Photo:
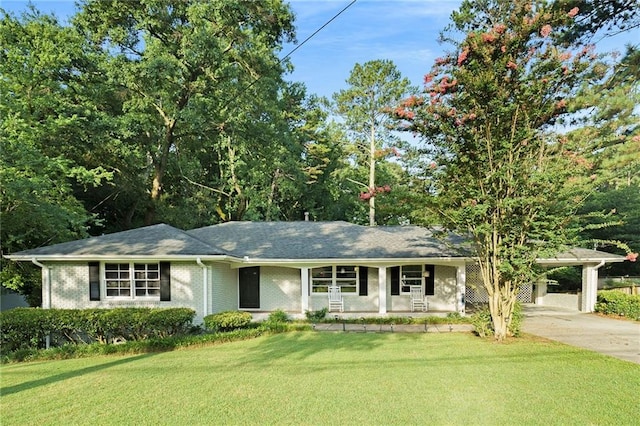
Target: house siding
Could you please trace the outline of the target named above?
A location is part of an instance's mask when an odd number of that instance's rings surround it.
[[[291,312],[299,313],[301,310],[301,282],[300,269],[279,267],[260,267],[260,311],[273,311],[279,309]]]
[[[160,308],[179,307],[186,307],[196,310],[195,323],[201,323],[203,316],[203,277],[202,270],[196,263],[178,262],[171,262],[171,301],[167,301],[140,299],[110,299],[105,296],[104,283],[101,283],[100,300],[92,302],[89,298],[89,268],[87,262],[79,262],[75,263],[61,263],[49,264],[51,273],[51,308],[64,309],[106,308],[127,307],[156,307]],[[48,297],[43,294],[43,298]]]
[[[218,263],[213,263],[211,266],[211,290],[210,295],[211,305],[210,313],[215,313],[238,309],[238,280],[237,269],[231,269],[228,264]]]

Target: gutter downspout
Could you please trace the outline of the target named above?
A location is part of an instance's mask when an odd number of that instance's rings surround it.
[[[30,260],[33,264],[41,268],[42,271],[45,275],[44,279],[43,298],[43,309],[51,309],[51,280],[50,267],[47,266],[38,261],[35,257]],[[50,334],[46,334],[45,343],[47,349],[51,348],[50,347],[51,338]]]
[[[196,260],[197,264],[203,269],[203,300],[204,298],[203,305],[203,318],[208,315],[208,267],[202,262],[199,256]]]

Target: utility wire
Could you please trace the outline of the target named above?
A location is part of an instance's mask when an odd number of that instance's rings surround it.
[[[306,43],[327,26],[336,19],[344,12],[354,4],[355,4],[357,0],[353,0],[341,10],[314,32],[309,36],[302,42],[294,48],[277,62],[280,64],[289,57]],[[253,81],[241,90],[234,98],[237,99],[249,89],[262,78],[262,74],[261,76],[256,77]]]

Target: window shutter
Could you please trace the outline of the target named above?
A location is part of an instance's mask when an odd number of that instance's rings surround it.
[[[368,294],[368,267],[359,266],[359,295],[362,296],[367,296]]]
[[[400,267],[392,267],[391,270],[391,295],[400,295]]]
[[[170,268],[170,262],[160,262],[160,301],[171,301]]]
[[[429,271],[429,276],[425,278],[425,295],[429,296],[431,295],[435,295],[435,266],[433,265],[425,265],[425,271]]]
[[[88,262],[89,270],[89,281],[90,301],[100,301],[100,271],[99,262]]]

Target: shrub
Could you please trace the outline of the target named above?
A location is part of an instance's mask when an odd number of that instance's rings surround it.
[[[45,338],[49,333],[52,326],[51,315],[51,311],[38,308],[16,308],[4,312],[0,312],[0,347],[3,353],[17,350],[44,347]]]
[[[470,321],[477,335],[483,338],[495,335],[494,334],[494,329],[490,311],[488,306],[485,306],[470,316]],[[511,321],[508,330],[510,335],[517,337],[520,335],[522,322],[523,318],[522,307],[520,303],[516,302],[512,315]]]
[[[267,321],[267,322],[274,323],[285,323],[290,321],[290,319],[287,313],[281,309],[277,309],[269,314]]]
[[[237,311],[225,311],[204,317],[203,321],[206,329],[214,331],[229,331],[248,327],[252,320],[251,314],[247,312]]]
[[[305,315],[308,321],[314,322],[318,322],[324,320],[328,312],[328,308],[326,307],[316,311],[305,311]]]
[[[595,311],[598,312],[609,315],[615,315],[627,317],[636,320],[640,320],[640,295],[630,295],[614,290],[604,290],[598,292],[597,299],[595,306]]]
[[[190,330],[195,311],[185,308],[154,309],[150,308],[87,309],[83,310],[62,309],[18,308],[0,313],[0,344],[3,353],[24,349],[35,349],[43,347],[46,336],[50,336],[52,346],[95,342],[106,343],[116,338],[123,338],[127,340],[139,340],[154,337],[164,337],[187,333]]]

